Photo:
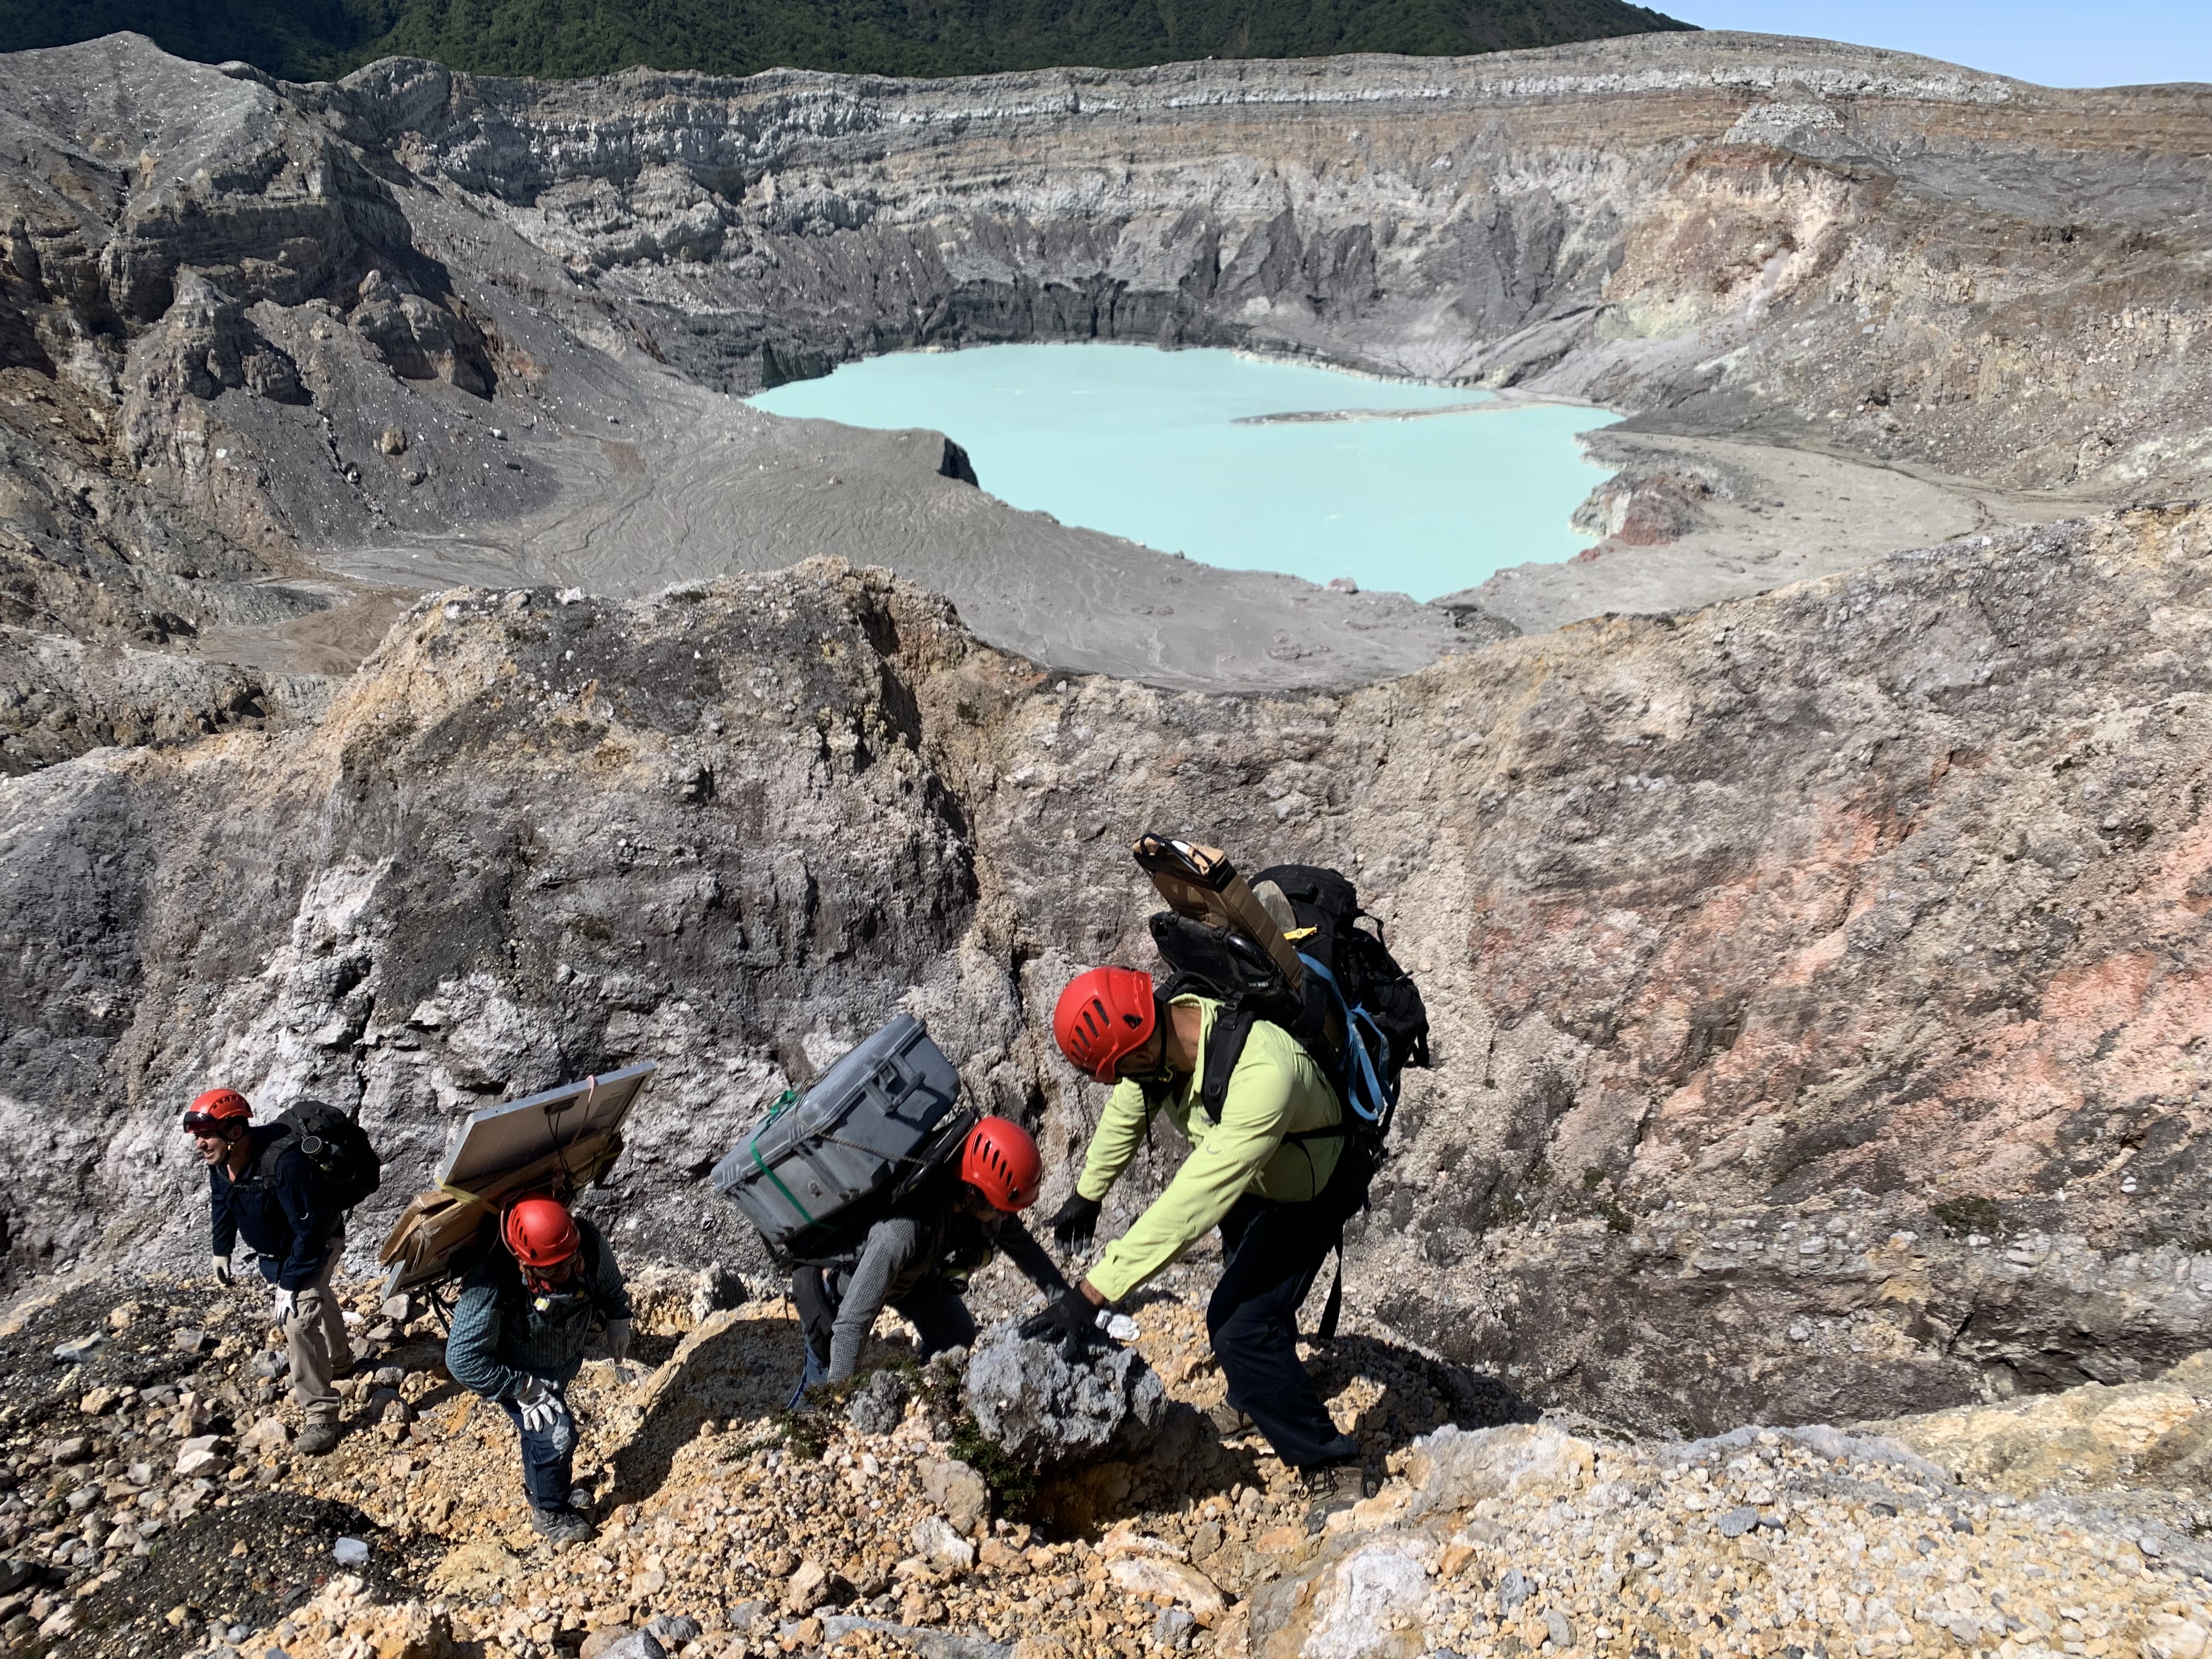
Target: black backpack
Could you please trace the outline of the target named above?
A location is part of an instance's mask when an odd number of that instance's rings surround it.
[[[286,1133],[271,1143],[266,1156],[270,1166],[288,1146],[296,1147],[317,1173],[336,1209],[349,1212],[374,1193],[381,1183],[380,1159],[362,1128],[339,1108],[318,1101],[302,1098],[276,1118],[274,1125]]]
[[[1172,908],[1150,918],[1150,931],[1172,975],[1160,996],[1200,994],[1219,1001],[1200,1080],[1200,1108],[1218,1122],[1233,1072],[1255,1021],[1265,1019],[1286,1030],[1315,1060],[1346,1109],[1339,1127],[1285,1137],[1301,1140],[1346,1135],[1345,1158],[1355,1161],[1350,1187],[1339,1194],[1336,1274],[1316,1334],[1326,1341],[1336,1335],[1342,1303],[1342,1220],[1364,1206],[1395,1113],[1403,1068],[1430,1065],[1427,1015],[1418,988],[1387,950],[1379,922],[1362,910],[1352,882],[1334,869],[1294,865],[1271,866],[1245,882],[1219,850],[1147,835],[1132,850]],[[1296,926],[1284,928],[1278,919],[1285,902]],[[1301,984],[1290,981],[1293,957]]]
[[[1304,968],[1303,986],[1295,991],[1271,950],[1232,918],[1218,923],[1172,909],[1152,916],[1149,928],[1171,975],[1163,998],[1196,992],[1221,1002],[1199,1089],[1201,1106],[1218,1121],[1231,1079],[1255,1020],[1266,1019],[1284,1028],[1308,1051],[1348,1109],[1347,1127],[1374,1159],[1391,1124],[1404,1067],[1429,1066],[1428,1022],[1419,989],[1387,950],[1377,921],[1373,933],[1355,924],[1367,919],[1352,883],[1336,870],[1286,864],[1263,870],[1250,878],[1249,891],[1263,892],[1271,884],[1288,902],[1297,927],[1279,931]],[[1224,888],[1240,881],[1224,860],[1218,866]],[[1139,847],[1172,845],[1161,837],[1147,837]],[[1139,861],[1152,871],[1154,861],[1140,850]]]

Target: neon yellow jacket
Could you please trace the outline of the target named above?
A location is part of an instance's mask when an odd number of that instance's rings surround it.
[[[1164,1191],[1087,1273],[1088,1281],[1110,1301],[1118,1300],[1149,1279],[1214,1227],[1247,1191],[1281,1202],[1302,1202],[1316,1197],[1332,1173],[1346,1143],[1336,1136],[1286,1142],[1285,1135],[1336,1127],[1342,1111],[1334,1090],[1296,1039],[1273,1023],[1255,1022],[1231,1079],[1218,1124],[1200,1109],[1200,1082],[1219,1004],[1206,998],[1180,997],[1176,1003],[1195,1003],[1201,1013],[1198,1069],[1172,1091],[1162,1109],[1191,1144],[1192,1152]],[[1091,1145],[1076,1191],[1088,1198],[1103,1200],[1145,1139],[1146,1115],[1142,1087],[1127,1080],[1115,1086]]]

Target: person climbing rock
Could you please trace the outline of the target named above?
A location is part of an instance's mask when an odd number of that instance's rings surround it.
[[[1147,974],[1107,965],[1082,973],[1062,991],[1053,1018],[1058,1048],[1081,1072],[1114,1087],[1073,1192],[1050,1224],[1064,1249],[1088,1245],[1104,1198],[1146,1139],[1151,1118],[1164,1109],[1193,1149],[1165,1189],[1120,1238],[1109,1245],[1079,1284],[1024,1326],[1024,1334],[1056,1337],[1079,1350],[1097,1340],[1097,1310],[1122,1300],[1218,1226],[1224,1266],[1207,1309],[1207,1330],[1228,1386],[1227,1429],[1245,1413],[1285,1462],[1304,1472],[1314,1499],[1314,1523],[1369,1491],[1359,1442],[1338,1432],[1297,1352],[1298,1311],[1347,1218],[1365,1199],[1369,1159],[1343,1131],[1343,1106],[1306,1049],[1276,1024],[1254,1020],[1231,1075],[1218,1121],[1202,1108],[1200,1084],[1221,1005],[1195,994],[1162,1000]]]
[[[500,1228],[501,1244],[466,1276],[454,1310],[446,1353],[447,1370],[461,1386],[501,1406],[517,1429],[532,1525],[539,1534],[556,1543],[582,1542],[597,1534],[578,1507],[572,1483],[576,1427],[564,1391],[580,1367],[587,1340],[603,1323],[609,1352],[618,1366],[628,1358],[633,1310],[612,1250],[597,1229],[550,1197],[522,1198],[506,1212]]]
[[[296,1449],[311,1457],[328,1454],[340,1439],[340,1401],[334,1382],[351,1370],[353,1358],[331,1280],[343,1253],[344,1213],[290,1128],[281,1123],[253,1125],[249,1101],[235,1090],[220,1087],[200,1093],[184,1115],[183,1125],[209,1170],[214,1276],[226,1286],[234,1279],[233,1258],[240,1239],[257,1254],[262,1276],[275,1286],[273,1314],[286,1341],[293,1393],[306,1420]]]
[[[793,1404],[812,1383],[846,1382],[858,1367],[863,1345],[881,1309],[890,1304],[921,1334],[921,1358],[972,1343],[977,1327],[962,1297],[969,1276],[999,1250],[1040,1290],[1055,1296],[1067,1291],[1067,1281],[1018,1217],[1036,1200],[1042,1182],[1042,1161],[1032,1136],[1012,1120],[987,1115],[968,1133],[957,1162],[951,1158],[872,1224],[855,1249],[835,1260],[799,1264],[793,1273],[793,1297],[800,1316],[806,1352],[805,1368]]]

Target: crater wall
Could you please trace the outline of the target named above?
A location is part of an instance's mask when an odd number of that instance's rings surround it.
[[[2212,1277],[2202,1163],[2208,1106],[2202,960],[2212,848],[2201,819],[2208,716],[2205,515],[2151,510],[1933,550],[1683,619],[1583,624],[1343,696],[1220,696],[1037,671],[974,641],[939,599],[833,562],[627,604],[528,591],[454,591],[415,610],[316,728],[227,733],[171,754],[103,750],[5,786],[0,1127],[21,1153],[0,1187],[15,1273],[118,1252],[191,1260],[204,1201],[174,1114],[209,1079],[356,1103],[392,1157],[387,1187],[356,1225],[363,1249],[425,1172],[456,1115],[566,1076],[649,1056],[662,1065],[617,1183],[592,1203],[632,1253],[759,1265],[704,1177],[746,1115],[900,1006],[925,1014],[983,1103],[1041,1126],[1056,1202],[1099,1103],[1050,1053],[1046,1014],[1069,971],[1102,958],[1144,962],[1148,895],[1123,846],[1146,826],[1212,832],[1247,860],[1323,860],[1351,870],[1435,1011],[1437,1067],[1411,1076],[1393,1159],[1352,1241],[1348,1280],[1358,1316],[1462,1362],[1497,1364],[1529,1398],[1645,1425],[1822,1419],[2140,1376],[2199,1343]],[[1174,1165],[1164,1145],[1109,1210],[1109,1229]]]

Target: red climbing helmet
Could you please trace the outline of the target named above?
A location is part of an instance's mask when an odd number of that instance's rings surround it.
[[[1042,1159],[1033,1137],[1018,1124],[1000,1116],[983,1116],[970,1132],[963,1146],[958,1178],[979,1189],[996,1210],[1011,1212],[1024,1210],[1036,1201],[1042,1185]]]
[[[1054,1031],[1058,1046],[1071,1063],[1103,1083],[1115,1083],[1119,1062],[1149,1042],[1156,1024],[1153,984],[1148,974],[1124,968],[1102,965],[1078,975],[1062,992],[1054,1012]]]
[[[251,1105],[241,1093],[224,1086],[205,1091],[194,1099],[183,1116],[183,1127],[188,1134],[228,1133],[234,1126],[247,1124],[251,1116]]]
[[[567,1207],[552,1199],[540,1196],[522,1199],[507,1210],[502,1224],[502,1237],[507,1248],[525,1267],[542,1272],[559,1267],[576,1257],[581,1248],[580,1235]]]

